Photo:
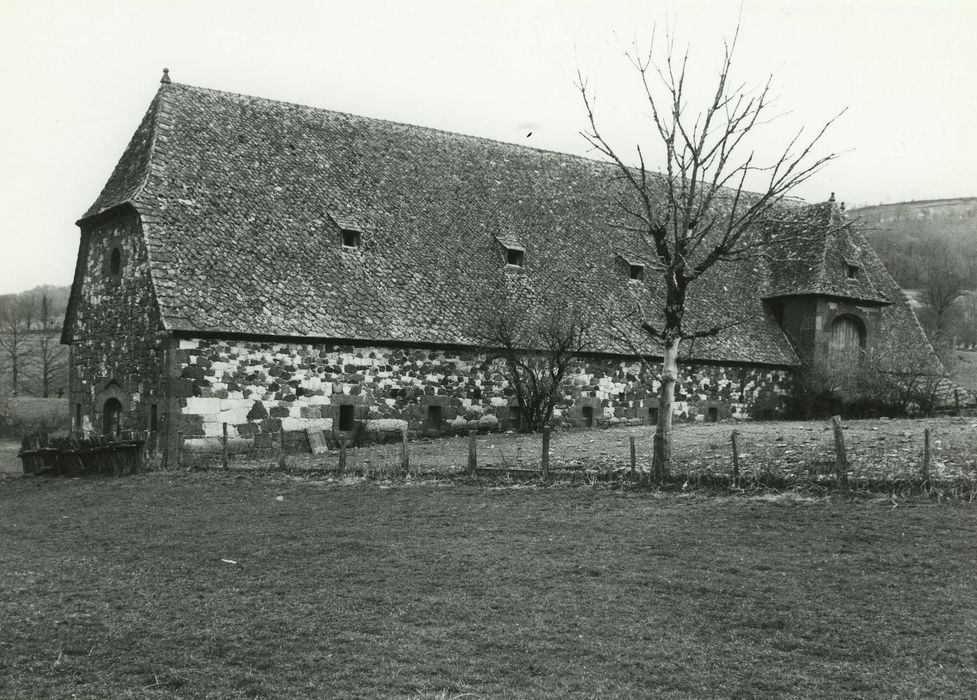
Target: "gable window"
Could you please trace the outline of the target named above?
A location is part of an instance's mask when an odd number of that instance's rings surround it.
[[[510,266],[519,267],[523,267],[525,259],[525,252],[523,249],[516,247],[511,247],[505,246],[506,258],[506,264]]]
[[[857,265],[848,263],[845,267],[846,267],[846,279],[856,279],[859,268]]]
[[[114,245],[108,253],[106,269],[110,277],[117,277],[121,274],[122,266],[122,253],[121,249],[118,245]]]
[[[358,230],[350,228],[341,228],[342,244],[344,248],[359,248],[361,243],[361,232]]]
[[[628,266],[629,279],[633,281],[639,281],[644,280],[645,269],[644,265],[631,263]]]

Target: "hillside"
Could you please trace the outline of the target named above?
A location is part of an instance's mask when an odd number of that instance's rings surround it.
[[[945,251],[950,251],[963,265],[969,280],[968,288],[977,288],[977,197],[904,202],[849,209],[849,216],[859,221],[864,227],[869,240],[895,278],[903,288],[917,289],[924,285],[924,272],[929,261]]]

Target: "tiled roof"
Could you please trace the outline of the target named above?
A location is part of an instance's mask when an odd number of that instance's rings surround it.
[[[787,229],[777,245],[772,246],[769,285],[764,294],[765,298],[802,295],[822,295],[849,299],[863,303],[888,304],[893,302],[875,286],[874,278],[878,274],[863,263],[867,256],[874,253],[862,234],[850,224],[842,209],[832,200],[818,204],[787,209],[780,224]],[[853,276],[849,276],[849,267],[855,268]]]
[[[478,344],[478,320],[493,314],[501,290],[518,297],[599,305],[635,289],[620,268],[620,259],[651,260],[634,236],[621,229],[625,221],[615,201],[625,188],[608,163],[440,131],[173,83],[162,86],[111,178],[85,218],[129,202],[141,213],[155,291],[164,325],[171,330],[422,343]],[[828,276],[829,262],[808,263],[820,246],[812,240],[765,285],[767,271],[759,260],[720,264],[691,289],[686,320],[689,329],[745,319],[716,337],[697,340],[691,352],[696,359],[787,365],[798,359],[761,300],[765,286],[780,294],[856,288]],[[857,282],[857,298],[888,300],[872,286],[877,258],[867,261],[861,238],[854,247],[833,243],[825,255],[864,260],[868,277]],[[526,248],[524,268],[507,268],[501,244]],[[592,350],[627,354],[630,348],[602,334]],[[360,230],[359,248],[342,247],[340,228]],[[651,273],[643,283],[655,295],[661,282]],[[610,307],[611,319],[625,307]]]

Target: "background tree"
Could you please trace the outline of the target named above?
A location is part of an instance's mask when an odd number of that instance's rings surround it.
[[[805,141],[802,128],[775,156],[761,163],[751,139],[770,119],[771,81],[754,91],[732,81],[731,71],[738,29],[731,42],[724,43],[724,56],[709,100],[699,111],[689,107],[686,79],[689,54],[677,55],[672,37],[667,37],[663,59],[656,62],[654,38],[647,52],[639,52],[637,46],[626,55],[635,71],[651,123],[652,140],[661,152],[660,173],[649,171],[643,147],[636,147],[636,164],[629,164],[598,127],[593,96],[581,75],[577,83],[587,114],[589,129],[581,133],[594,149],[614,163],[627,192],[618,203],[630,220],[628,230],[636,232],[648,247],[664,286],[664,296],[639,307],[634,324],[660,349],[662,358],[658,424],[654,442],[653,474],[659,481],[667,478],[671,461],[672,411],[681,343],[719,334],[724,327],[689,328],[685,318],[689,292],[715,265],[761,255],[772,241],[762,231],[781,237],[790,230],[771,226],[786,195],[835,157],[835,153],[815,158],[813,151],[833,119]]]
[[[6,355],[10,369],[12,395],[17,395],[21,388],[23,372],[28,349],[29,333],[34,322],[36,304],[33,296],[6,295],[0,298],[0,350]]]
[[[35,330],[37,335],[36,365],[39,373],[41,396],[47,399],[52,391],[52,384],[62,376],[65,357],[65,348],[60,345],[60,334],[63,318],[63,312],[59,315],[55,313],[49,296],[45,292],[41,297],[39,312]]]
[[[935,242],[927,257],[922,260],[922,300],[926,305],[930,313],[928,328],[932,342],[936,344],[952,343],[954,306],[974,282],[970,277],[968,268],[956,249],[944,241]]]
[[[503,295],[502,300],[490,317],[483,319],[476,333],[485,347],[481,370],[490,376],[500,376],[512,390],[519,409],[519,432],[541,431],[551,420],[555,409],[562,398],[567,373],[580,354],[586,350],[592,316],[587,311],[558,304],[538,304],[534,310],[518,306]]]

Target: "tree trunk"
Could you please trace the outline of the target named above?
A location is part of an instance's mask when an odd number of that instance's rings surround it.
[[[12,381],[12,395],[17,397],[19,386],[19,356],[17,352],[11,352],[11,359]]]
[[[671,461],[672,429],[672,417],[675,388],[678,376],[678,362],[679,340],[675,339],[668,342],[665,348],[662,366],[662,372],[657,429],[654,439],[654,447],[652,469],[654,479],[660,484],[665,482],[670,475]]]

